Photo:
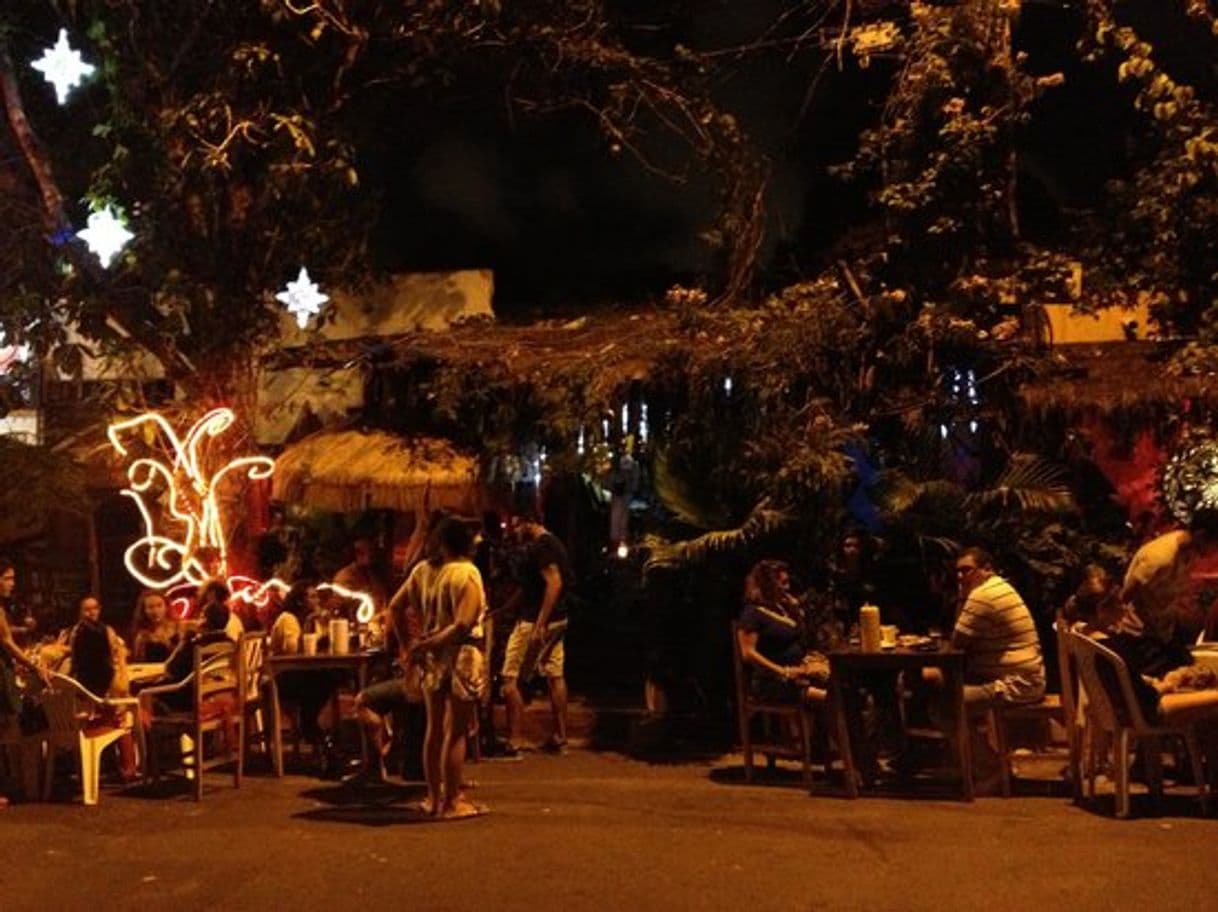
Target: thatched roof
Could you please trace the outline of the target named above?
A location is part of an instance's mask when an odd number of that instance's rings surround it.
[[[479,506],[478,465],[473,457],[458,451],[449,441],[426,437],[405,438],[380,431],[322,431],[287,447],[276,461],[273,477],[273,498],[336,512],[354,512],[375,507],[410,512],[423,508],[425,499],[429,509],[444,508],[468,514],[476,512]]]
[[[544,321],[522,324],[473,320],[441,332],[421,331],[388,338],[317,344],[309,347],[282,351],[271,358],[271,366],[346,364],[373,355],[378,365],[411,363],[432,360],[457,368],[506,363],[516,377],[542,379],[575,370],[588,370],[595,375],[596,388],[608,390],[634,379],[643,379],[662,356],[691,344],[690,334],[680,330],[677,315],[669,309],[603,309],[573,319]]]
[[[1072,417],[1090,413],[1108,416],[1120,413],[1177,407],[1186,401],[1218,405],[1218,375],[1179,375],[1169,371],[1169,359],[1178,347],[1177,343],[1125,342],[1119,343],[1062,347],[1054,352],[1055,365],[1050,371],[1020,388],[1019,394],[1026,408],[1042,414],[1056,412]]]

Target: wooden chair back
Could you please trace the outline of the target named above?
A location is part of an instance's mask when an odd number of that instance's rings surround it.
[[[258,702],[261,697],[264,660],[267,648],[266,636],[259,631],[242,635],[240,642],[240,653],[243,664],[241,691],[246,702]]]
[[[192,683],[194,694],[194,711],[196,719],[202,717],[204,703],[224,693],[231,693],[239,700],[244,691],[244,662],[241,650],[231,641],[195,646]]]

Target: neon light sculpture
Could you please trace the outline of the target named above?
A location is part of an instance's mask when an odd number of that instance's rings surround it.
[[[374,600],[369,594],[359,591],[348,589],[340,585],[332,583],[327,583],[316,586],[319,591],[329,590],[341,597],[347,599],[354,599],[360,603],[356,613],[356,621],[361,624],[366,624],[372,620],[375,612]]]
[[[271,477],[274,461],[260,455],[230,459],[216,472],[208,473],[203,464],[204,445],[224,433],[236,419],[231,409],[219,408],[205,414],[181,438],[162,414],[151,412],[111,424],[107,431],[110,442],[120,456],[131,457],[122,435],[139,428],[148,440],[159,440],[172,458],[141,457],[130,459],[126,473],[129,486],[120,492],[135,502],[143,523],[144,534],[125,550],[124,561],[128,570],[142,585],[161,591],[184,585],[199,586],[209,578],[204,565],[196,556],[200,548],[215,548],[220,555],[221,575],[227,568],[227,535],[217,496],[224,482],[241,476],[254,481]]]

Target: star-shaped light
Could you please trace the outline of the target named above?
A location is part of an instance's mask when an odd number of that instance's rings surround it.
[[[71,90],[82,83],[84,78],[94,74],[95,66],[83,61],[80,53],[69,46],[66,29],[59,29],[57,45],[45,50],[43,56],[30,65],[43,73],[46,80],[54,85],[58,101],[61,105],[65,103]]]
[[[311,281],[306,268],[302,267],[295,282],[289,281],[284,291],[277,293],[276,298],[285,305],[288,311],[295,316],[298,326],[302,329],[306,328],[310,318],[320,313],[322,305],[330,300],[329,296],[321,293],[317,284]]]
[[[76,234],[99,259],[103,267],[108,268],[118,254],[134,236],[116,215],[109,206],[88,216],[87,228]]]

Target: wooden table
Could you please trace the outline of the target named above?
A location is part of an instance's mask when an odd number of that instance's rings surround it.
[[[373,659],[379,656],[379,652],[358,651],[344,654],[320,653],[313,655],[273,655],[266,658],[265,666],[271,685],[275,717],[272,722],[272,737],[276,776],[283,777],[283,754],[278,687],[276,681],[278,675],[291,671],[342,671],[355,680],[356,694],[367,686],[368,666]],[[362,723],[359,727],[361,744],[361,754],[365,769],[368,763],[369,747],[365,730]],[[337,692],[332,702],[335,727],[341,724]]]
[[[857,687],[856,676],[870,672],[910,672],[920,676],[924,668],[935,668],[941,670],[947,691],[947,703],[951,710],[954,730],[950,734],[960,769],[962,798],[966,801],[973,801],[973,791],[970,728],[965,714],[964,695],[965,653],[944,643],[936,650],[899,647],[868,652],[856,647],[832,651],[828,654],[831,670],[830,684],[840,711],[836,713],[839,742],[849,744],[850,735],[846,708],[856,701],[844,699],[850,690]],[[841,752],[847,763],[847,790],[850,797],[858,797],[858,775],[853,759],[854,749]]]
[[[127,663],[128,680],[132,683],[141,683],[158,678],[165,674],[165,662],[143,662],[139,663]]]

